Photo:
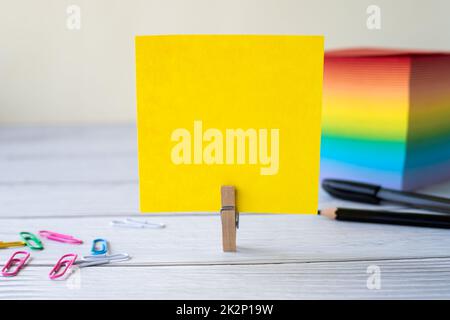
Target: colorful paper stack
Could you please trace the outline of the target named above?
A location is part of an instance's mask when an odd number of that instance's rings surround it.
[[[342,178],[379,184],[389,187],[406,190],[418,188],[450,179],[450,53],[412,52],[389,50],[357,49],[359,50],[341,50],[329,52],[325,55],[323,115],[321,157],[321,178]]]

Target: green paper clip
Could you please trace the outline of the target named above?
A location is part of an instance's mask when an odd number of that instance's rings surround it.
[[[44,248],[39,238],[33,234],[29,232],[20,232],[20,236],[22,239],[30,249],[35,250],[41,250]]]

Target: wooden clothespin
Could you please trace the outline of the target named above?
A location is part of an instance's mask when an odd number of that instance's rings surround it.
[[[236,252],[236,230],[239,226],[239,215],[236,206],[235,186],[221,186],[221,211],[222,232],[223,252]]]

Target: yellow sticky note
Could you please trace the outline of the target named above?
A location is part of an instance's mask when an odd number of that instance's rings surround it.
[[[170,36],[136,36],[136,52],[140,204],[141,212],[193,212],[217,212],[220,207],[220,185],[235,185],[237,192],[237,208],[242,212],[283,213],[316,213],[318,204],[320,129],[323,67],[323,36],[200,35],[176,35]]]

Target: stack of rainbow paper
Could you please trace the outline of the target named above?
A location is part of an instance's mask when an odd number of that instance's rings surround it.
[[[440,182],[450,178],[450,53],[412,52],[389,50],[358,49],[328,52],[325,56],[323,130],[321,151],[321,178],[336,178],[357,180],[405,190],[413,189]]]

